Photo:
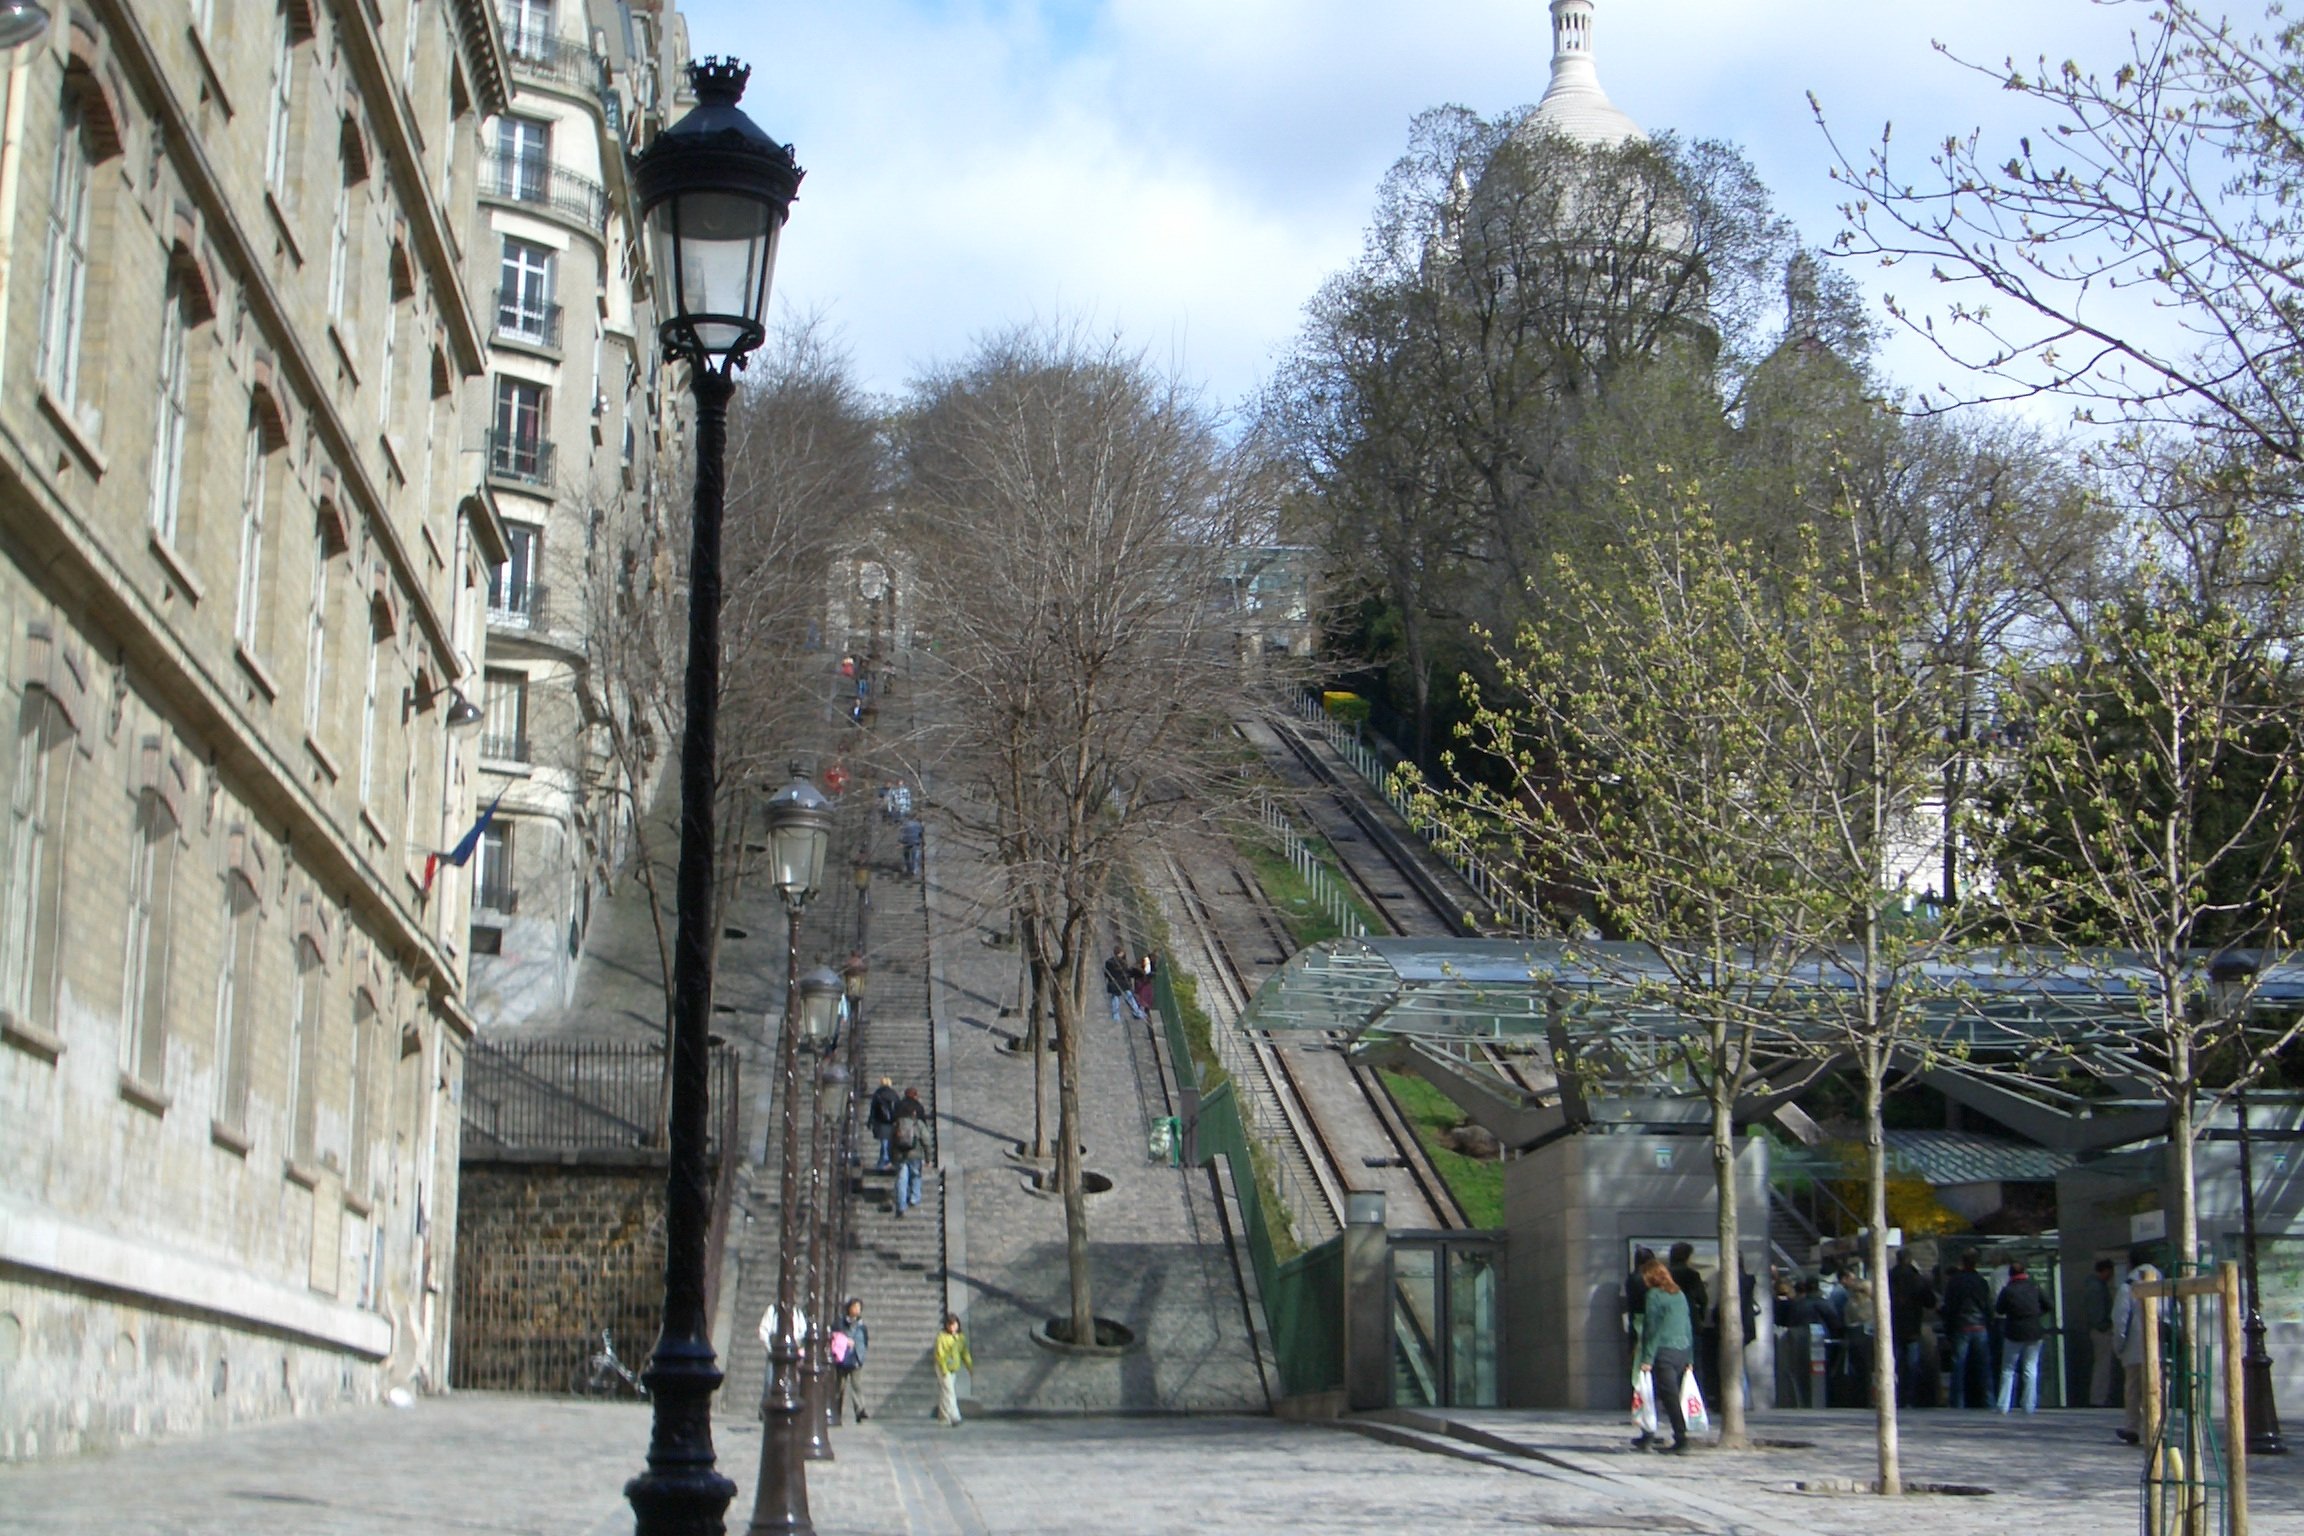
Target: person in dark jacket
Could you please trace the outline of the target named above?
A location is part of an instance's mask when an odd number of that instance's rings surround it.
[[[1951,1407],[1986,1406],[1984,1391],[1969,1392],[1970,1355],[1977,1357],[1977,1370],[1989,1376],[1989,1323],[1994,1303],[1988,1280],[1976,1269],[1980,1255],[1973,1247],[1962,1252],[1959,1267],[1946,1283],[1941,1311],[1953,1342]]]
[[[870,1097],[867,1114],[868,1127],[878,1144],[879,1154],[876,1171],[886,1172],[892,1170],[891,1139],[899,1097],[890,1078],[883,1076]]]
[[[1103,975],[1109,1006],[1111,1023],[1122,1023],[1124,1011],[1135,1015],[1137,1007],[1134,997],[1134,968],[1123,945],[1116,942],[1112,953],[1104,962]]]
[[[1695,1351],[1695,1369],[1699,1385],[1709,1401],[1718,1396],[1713,1367],[1718,1357],[1716,1324],[1709,1319],[1709,1300],[1707,1283],[1693,1264],[1693,1244],[1682,1240],[1673,1244],[1668,1253],[1667,1268],[1686,1301],[1696,1341],[1701,1347]]]
[[[1888,1278],[1892,1338],[1899,1403],[1908,1407],[1927,1401],[1922,1392],[1922,1315],[1937,1302],[1935,1289],[1927,1274],[1918,1267],[1909,1248],[1899,1251],[1899,1257]]]
[[[2028,1415],[2036,1412],[2038,1392],[2038,1365],[2044,1342],[2049,1312],[2046,1296],[2030,1277],[2023,1262],[2012,1263],[2009,1278],[1995,1302],[1995,1311],[2003,1320],[2003,1353],[1996,1407],[2004,1415],[2011,1412],[2014,1386],[2020,1372],[2022,1380],[2022,1411]]]
[[[1692,1364],[1693,1334],[1687,1303],[1663,1262],[1651,1255],[1639,1272],[1645,1291],[1640,1344],[1635,1356],[1635,1368],[1650,1370],[1655,1400],[1671,1424],[1674,1438],[1669,1446],[1658,1446],[1659,1451],[1682,1452],[1687,1448],[1688,1434],[1681,1398],[1681,1380]]]

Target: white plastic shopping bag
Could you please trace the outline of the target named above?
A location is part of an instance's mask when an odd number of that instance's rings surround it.
[[[1692,1438],[1708,1435],[1710,1430],[1708,1410],[1700,1392],[1694,1372],[1692,1368],[1684,1372],[1680,1389],[1682,1414],[1688,1435]]]
[[[1659,1428],[1652,1373],[1649,1369],[1641,1368],[1633,1374],[1631,1418],[1636,1428],[1645,1436],[1654,1436]]]

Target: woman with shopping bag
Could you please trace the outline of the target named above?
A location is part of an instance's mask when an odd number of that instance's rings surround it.
[[[1639,1277],[1646,1288],[1635,1368],[1648,1376],[1650,1400],[1660,1406],[1674,1433],[1670,1445],[1655,1444],[1659,1451],[1678,1453],[1687,1449],[1689,1429],[1685,1414],[1686,1388],[1682,1387],[1692,1360],[1693,1330],[1687,1302],[1663,1261],[1652,1255],[1640,1266]]]

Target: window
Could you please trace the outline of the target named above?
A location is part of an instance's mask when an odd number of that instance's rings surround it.
[[[507,51],[516,56],[538,59],[547,57],[553,30],[553,0],[510,0],[502,16]]]
[[[308,1165],[316,1161],[318,1085],[323,1067],[324,1035],[324,1001],[321,988],[325,975],[325,960],[309,937],[301,934],[294,940],[296,969],[290,1014],[291,1160]]]
[[[327,315],[330,321],[341,323],[344,318],[352,226],[353,184],[349,166],[338,188],[331,229],[327,297]]]
[[[514,826],[497,818],[484,830],[478,850],[478,868],[475,881],[475,906],[506,913],[515,912],[517,903],[514,862]]]
[[[165,290],[158,358],[156,430],[152,465],[150,523],[162,541],[172,545],[179,542],[179,511],[184,479],[183,464],[189,396],[188,315],[180,277],[171,273]]]
[[[550,124],[540,121],[506,116],[498,120],[495,194],[532,203],[546,202],[548,196]]]
[[[259,650],[267,607],[262,583],[266,510],[267,454],[259,421],[251,408],[245,437],[239,574],[235,639],[253,655]]]
[[[383,646],[372,632],[365,675],[357,787],[360,800],[364,807],[369,801],[373,790],[376,725],[379,673]]]
[[[79,90],[70,84],[64,90],[58,159],[54,172],[49,212],[38,368],[40,381],[67,407],[76,407],[87,273],[93,166],[84,129],[84,111]]]
[[[10,808],[8,878],[0,920],[0,1008],[31,1025],[47,1027],[53,1007],[63,929],[63,854],[75,736],[61,706],[43,688],[26,688],[20,710]]]
[[[388,434],[391,428],[397,354],[397,335],[399,327],[399,304],[387,300],[384,307],[383,348],[377,383],[380,427]]]
[[[220,955],[217,1013],[218,1098],[215,1118],[225,1126],[237,1130],[245,1125],[253,1047],[254,1014],[256,1002],[257,942],[262,913],[258,894],[237,869],[224,873],[225,920],[228,940]]]
[[[307,626],[306,686],[304,719],[306,732],[316,738],[321,734],[326,699],[328,621],[328,601],[332,544],[326,530],[316,530],[313,542],[312,571]]]
[[[294,88],[294,40],[289,9],[284,3],[279,9],[272,60],[265,169],[265,183],[280,203],[286,205]]]
[[[497,377],[495,426],[491,446],[491,471],[498,476],[539,483],[550,479],[551,446],[546,439],[549,396],[544,385],[506,376]]]
[[[371,1193],[371,1161],[369,1143],[373,1133],[372,1101],[375,1087],[368,1079],[379,1072],[380,1064],[387,1060],[381,1037],[383,1026],[370,993],[364,987],[354,993],[352,1020],[352,1061],[346,1189],[363,1198]]]
[[[123,986],[122,1069],[141,1082],[156,1088],[164,1082],[167,1031],[166,1006],[173,875],[179,827],[160,794],[147,790],[139,796],[136,824],[128,852],[129,879],[127,936]]]
[[[481,747],[483,757],[512,762],[527,762],[526,717],[527,679],[523,673],[489,670],[484,675],[484,720]]]
[[[501,336],[541,345],[557,345],[558,307],[552,304],[552,252],[548,247],[508,237],[503,244],[498,327]]]
[[[538,590],[534,580],[538,567],[540,548],[539,530],[526,524],[506,523],[509,560],[490,572],[488,605],[491,621],[499,624],[519,626],[532,622],[538,608]]]

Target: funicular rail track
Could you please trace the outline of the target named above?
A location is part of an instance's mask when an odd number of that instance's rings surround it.
[[[1346,1190],[1380,1188],[1387,1194],[1389,1225],[1413,1228],[1462,1227],[1466,1218],[1400,1110],[1373,1071],[1348,1060],[1338,1035],[1286,1045],[1236,1027],[1258,976],[1243,965],[1199,878],[1170,856],[1167,868],[1194,945],[1216,985],[1203,993],[1220,1057],[1240,1087],[1242,1106],[1259,1136],[1274,1153],[1275,1175],[1306,1245],[1323,1240],[1341,1227]],[[1242,876],[1238,881],[1256,914],[1257,928],[1284,958],[1291,941],[1258,892]],[[1228,912],[1239,899],[1226,892]]]

